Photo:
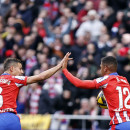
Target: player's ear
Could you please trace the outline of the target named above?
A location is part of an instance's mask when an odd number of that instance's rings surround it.
[[[104,67],[104,71],[107,72],[108,68],[109,67],[105,65]]]
[[[14,66],[11,66],[9,70],[11,71],[9,72],[13,72],[14,68]]]

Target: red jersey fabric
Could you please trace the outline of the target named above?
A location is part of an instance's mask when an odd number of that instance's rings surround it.
[[[0,113],[9,112],[17,113],[16,109],[17,105],[16,106],[16,101],[19,91],[19,90],[21,87],[26,85],[27,83],[27,76],[12,76],[8,74],[4,74],[0,76]]]
[[[103,90],[104,94],[105,97],[108,105],[109,114],[111,118],[110,125],[115,125],[124,122],[130,121],[130,86],[126,78],[118,75],[117,73],[113,73],[109,75],[106,75],[102,77],[98,78],[94,80],[81,80],[75,77],[70,73],[69,73],[67,69],[64,69],[63,72],[64,74],[70,82],[76,86],[76,87],[90,89],[90,88],[95,89],[101,88]]]

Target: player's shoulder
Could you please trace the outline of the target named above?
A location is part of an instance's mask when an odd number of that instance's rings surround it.
[[[97,78],[96,81],[98,83],[102,82],[106,80],[110,77],[109,75],[105,75],[105,76]]]
[[[2,75],[1,74],[0,79],[7,79],[5,78],[15,80],[16,79],[21,80],[25,80],[26,76],[18,76],[6,75]]]
[[[1,74],[0,79],[4,79],[9,78],[7,79],[11,78],[11,75],[2,75]]]
[[[117,76],[116,78],[118,82],[121,81],[119,82],[128,83],[129,84],[126,78],[126,77],[121,76]]]

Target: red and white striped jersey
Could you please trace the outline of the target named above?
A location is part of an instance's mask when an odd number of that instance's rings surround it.
[[[17,113],[16,109],[17,105],[16,106],[16,101],[19,91],[20,87],[25,86],[27,82],[27,77],[25,76],[12,76],[6,73],[4,73],[4,74],[0,76],[0,113],[8,112],[12,112]]]
[[[109,111],[109,116],[110,114],[111,120],[110,125],[114,124],[118,124],[124,122],[130,121],[130,86],[126,78],[118,75],[117,73],[112,73],[96,79],[94,80],[81,80],[75,77],[70,73],[69,73],[67,69],[64,69],[63,72],[65,76],[66,76],[69,81],[77,87],[79,88],[90,89],[97,89],[102,88],[103,91],[107,102]]]
[[[34,90],[30,87],[28,91],[28,98],[30,98],[29,103],[30,110],[29,113],[32,114],[38,114],[39,101],[42,90],[41,86],[36,86],[36,88]]]
[[[118,75],[117,73],[112,73],[114,74],[107,75],[103,77],[95,79],[97,88],[102,88],[106,99],[107,101],[109,112],[111,119],[110,125],[114,124],[118,124],[123,122],[130,121],[130,86],[126,78]]]

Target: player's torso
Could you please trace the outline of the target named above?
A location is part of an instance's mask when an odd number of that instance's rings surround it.
[[[109,77],[109,81],[107,87],[103,89],[104,94],[107,101],[108,106],[109,108],[109,112],[112,119],[113,117],[113,121],[114,121],[116,122],[112,122],[116,124],[123,122],[125,122],[127,117],[128,120],[128,117],[126,116],[130,116],[130,87],[128,82],[125,77],[119,76],[115,76],[113,75]]]
[[[19,90],[19,89],[15,84],[10,75],[2,75],[4,76],[0,76],[0,113],[7,112],[7,111],[16,112],[16,100]]]

